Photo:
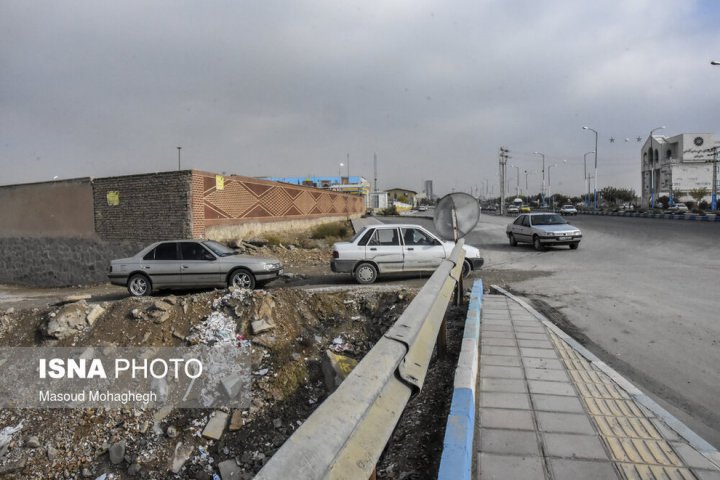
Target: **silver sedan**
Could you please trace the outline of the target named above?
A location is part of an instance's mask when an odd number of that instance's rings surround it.
[[[567,245],[572,249],[577,249],[582,237],[581,231],[567,222],[561,215],[552,213],[531,213],[519,215],[507,228],[506,232],[510,245],[515,246],[520,242],[532,244],[540,252],[548,246]]]
[[[270,257],[258,257],[238,254],[231,249],[217,242],[205,240],[173,240],[153,243],[132,257],[122,259],[112,260],[108,276],[112,284],[126,286],[132,296],[143,296],[150,295],[153,289],[172,288],[188,289],[203,287],[222,287],[231,286],[252,289],[278,277],[283,273],[283,266],[278,259]]]

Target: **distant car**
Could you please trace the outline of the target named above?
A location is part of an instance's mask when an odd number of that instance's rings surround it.
[[[520,209],[519,207],[514,205],[510,205],[509,207],[508,205],[507,212],[509,214],[516,214],[520,213]]]
[[[668,213],[685,213],[689,211],[688,206],[683,203],[677,203],[667,209]]]
[[[521,207],[520,205],[519,212],[522,213],[530,213],[531,211],[531,210],[530,206],[526,205],[522,205]]]
[[[373,283],[380,274],[398,272],[422,272],[435,270],[445,258],[449,257],[455,245],[453,241],[443,241],[427,230],[420,226],[412,224],[384,224],[367,226],[359,232],[349,242],[338,242],[333,245],[333,257],[330,264],[332,272],[341,273],[351,273],[358,283],[365,284]],[[479,269],[484,261],[477,248],[469,245],[462,245],[465,252],[465,260],[463,266],[463,275],[468,275],[470,271]]]
[[[109,275],[112,284],[126,286],[132,296],[148,296],[155,290],[166,288],[176,288],[187,289],[203,287],[227,287],[232,286],[251,289],[277,278],[283,273],[283,265],[277,258],[263,257],[237,254],[234,250],[214,241],[204,240],[174,240],[153,243],[132,257],[111,261]]]
[[[561,215],[553,213],[531,213],[518,216],[515,221],[507,226],[506,233],[511,246],[515,246],[519,243],[530,243],[539,251],[544,250],[546,246],[567,245],[572,249],[577,249],[582,237],[581,231],[567,222]]]
[[[418,207],[418,211],[423,212],[427,211],[428,209],[429,208],[425,205],[423,205]]]
[[[570,204],[566,204],[561,207],[560,210],[561,215],[577,215],[577,208]]]

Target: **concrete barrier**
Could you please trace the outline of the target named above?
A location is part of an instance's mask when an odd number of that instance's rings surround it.
[[[479,343],[480,321],[483,291],[483,282],[477,279],[473,285],[465,326],[462,345],[454,380],[454,388],[450,410],[446,427],[443,449],[438,476],[438,480],[470,480],[472,471],[474,431],[476,404],[476,387],[479,364]]]

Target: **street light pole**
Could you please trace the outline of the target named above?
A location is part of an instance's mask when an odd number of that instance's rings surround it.
[[[594,179],[594,210],[597,210],[597,178],[598,174],[597,169],[597,162],[598,132],[595,130],[587,126],[581,127],[585,130],[589,130],[595,133],[595,148],[594,152],[595,162],[594,170],[595,172]]]
[[[651,199],[650,197],[651,204],[651,208],[654,209],[655,202],[654,197],[654,162],[653,143],[654,139],[653,134],[656,130],[665,129],[665,126],[653,128],[650,132],[650,149],[649,156],[651,163],[651,172],[650,191]]]
[[[181,146],[177,146],[178,154],[178,171],[182,170],[181,169]]]
[[[519,196],[519,190],[520,186],[519,179],[519,166],[513,165],[511,166],[515,168],[516,168],[516,196]]]
[[[534,154],[539,155],[542,157],[542,182],[541,199],[543,205],[545,202],[545,156],[543,153],[539,152],[533,152]]]
[[[589,192],[590,188],[589,183],[589,179],[587,173],[587,166],[586,164],[587,160],[587,156],[588,154],[592,154],[596,153],[593,151],[589,151],[591,152],[586,152],[584,155],[584,178],[585,182],[584,187],[586,193],[585,196],[585,207],[587,208],[589,205]]]

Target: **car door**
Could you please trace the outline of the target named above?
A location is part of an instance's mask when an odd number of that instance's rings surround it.
[[[180,250],[182,261],[180,266],[181,270],[183,286],[187,286],[188,288],[213,285],[224,284],[224,277],[220,272],[220,265],[215,255],[198,242],[180,242]]]
[[[445,257],[445,250],[440,241],[420,228],[401,228],[401,236],[403,244],[404,260],[404,271],[416,271],[433,270],[437,268]]]
[[[158,245],[151,251],[146,254],[141,265],[141,270],[148,274],[152,283],[155,288],[178,286],[182,284],[180,261],[177,242],[163,242]]]
[[[380,272],[398,272],[403,270],[404,254],[403,247],[400,242],[399,232],[399,228],[376,228],[374,234],[368,242],[365,248],[365,258],[372,261],[377,265]]]
[[[531,240],[532,236],[531,232],[530,219],[530,215],[522,215],[517,218],[513,224],[512,230],[516,240],[518,241],[527,242]]]

